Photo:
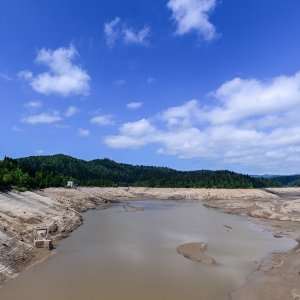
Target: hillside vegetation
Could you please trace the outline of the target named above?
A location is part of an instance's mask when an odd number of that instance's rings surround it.
[[[285,186],[292,187],[300,187],[300,175],[289,175],[285,176],[278,176],[275,178],[273,180]]]
[[[86,161],[60,154],[51,156],[34,156],[16,159],[6,158],[0,162],[0,189],[8,189],[12,187],[19,189],[27,189],[65,186],[68,180],[72,180],[77,184],[81,186],[97,186],[101,187],[124,186],[157,187],[171,187],[178,188],[182,187],[205,188],[259,188],[280,186],[280,184],[268,179],[262,178],[254,178],[247,175],[238,174],[227,170],[219,171],[200,170],[198,171],[178,171],[173,169],[162,167],[140,166],[118,163],[109,159],[98,159],[90,161]]]

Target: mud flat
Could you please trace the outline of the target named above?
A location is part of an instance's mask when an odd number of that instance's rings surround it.
[[[177,247],[176,249],[178,253],[189,259],[193,261],[200,262],[207,265],[215,265],[217,264],[215,260],[211,257],[206,254],[205,252],[207,249],[207,244],[206,244],[202,242],[192,242],[194,243],[189,243],[183,244]]]
[[[136,188],[80,188],[76,190],[57,188],[50,188],[41,191],[20,193],[13,192],[0,194],[0,284],[14,277],[28,267],[50,255],[49,251],[38,251],[32,247],[32,232],[35,227],[49,226],[51,233],[51,238],[56,241],[60,240],[67,236],[82,223],[81,213],[89,209],[99,207],[107,207],[110,202],[116,202],[126,200],[159,199],[164,200],[176,200],[185,202],[202,202],[206,207],[218,209],[231,214],[250,216],[270,230],[278,237],[289,236],[295,239],[299,238],[300,232],[300,189],[293,188],[283,189],[239,189],[231,190],[209,189],[180,189]],[[299,246],[287,252],[270,255],[261,263],[253,275],[249,279],[245,285],[232,293],[232,299],[300,299],[300,259]]]
[[[16,280],[8,282],[0,291],[0,299],[11,299],[38,300],[42,294],[44,300],[58,299],[71,300],[77,299],[136,300],[171,299],[175,300],[190,299],[217,300],[222,299],[232,291],[246,282],[248,276],[255,271],[261,259],[272,251],[286,251],[295,245],[292,239],[283,238],[277,239],[269,232],[263,232],[260,226],[253,225],[248,217],[226,214],[220,211],[206,208],[199,202],[187,202],[156,200],[143,200],[116,204],[106,209],[90,210],[83,214],[84,222],[70,237],[60,242],[55,250],[57,253],[42,263],[22,273]],[[203,240],[202,251],[208,246],[205,254],[219,262],[216,266],[190,260],[177,253],[176,249],[179,245]],[[143,207],[144,211],[130,212],[123,209],[124,204]],[[195,256],[200,255],[196,249]],[[191,250],[187,248],[183,246],[185,251]],[[225,224],[231,227],[229,231]]]

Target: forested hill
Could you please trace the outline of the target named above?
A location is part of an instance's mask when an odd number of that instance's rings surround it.
[[[292,187],[300,187],[300,175],[287,175],[285,176],[277,176],[272,180],[276,181],[281,184],[285,186]]]
[[[135,166],[127,164],[118,163],[109,159],[100,159],[89,161],[80,160],[66,155],[59,154],[51,156],[33,156],[24,158],[14,159],[6,158],[0,162],[0,189],[6,189],[11,187],[20,188],[43,188],[53,186],[65,186],[68,180],[73,180],[77,185],[86,186],[130,186],[153,187],[182,187],[205,188],[258,188],[274,186],[278,186],[279,184],[267,179],[261,178],[254,178],[247,175],[243,175],[228,171],[211,171],[207,170],[193,171],[179,171],[168,168],[161,167],[141,166]]]

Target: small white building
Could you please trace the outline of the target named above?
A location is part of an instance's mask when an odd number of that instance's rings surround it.
[[[72,181],[68,181],[67,183],[67,187],[70,188],[74,188],[74,182]]]

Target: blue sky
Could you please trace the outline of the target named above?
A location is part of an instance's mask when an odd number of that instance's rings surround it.
[[[14,157],[63,153],[87,160],[105,157],[127,163],[166,166],[182,170],[205,169],[228,169],[245,173],[260,174],[267,173],[286,174],[299,173],[300,151],[300,39],[300,2],[296,0],[196,0],[112,1],[2,0],[0,4],[0,157],[9,156]]]

